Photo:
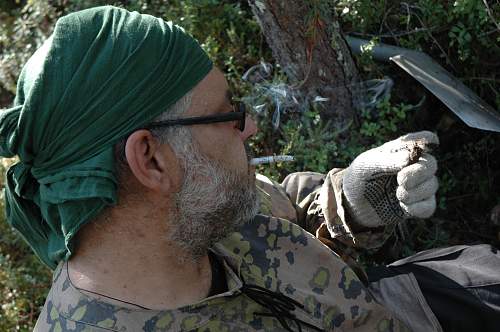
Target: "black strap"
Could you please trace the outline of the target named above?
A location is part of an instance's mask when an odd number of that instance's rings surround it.
[[[317,331],[322,331],[320,328],[296,318],[292,312],[297,308],[303,309],[304,305],[281,293],[272,291],[263,287],[255,285],[244,284],[241,289],[242,293],[271,312],[253,313],[257,316],[267,316],[276,318],[287,331],[294,332],[294,330],[288,324],[287,320],[294,322],[299,332],[302,332],[302,325],[306,326]]]
[[[224,267],[220,261],[217,258],[213,252],[209,251],[208,254],[209,259],[212,271],[211,286],[208,297],[223,293],[228,290],[225,272]]]
[[[275,317],[287,331],[295,332],[288,324],[287,320],[294,322],[299,332],[302,332],[302,325],[306,326],[317,331],[323,331],[315,326],[296,318],[292,312],[297,308],[303,309],[304,305],[289,297],[281,293],[272,291],[260,286],[246,284],[244,281],[241,292],[271,312],[253,313],[257,316],[266,316]],[[208,255],[212,271],[212,276],[211,287],[208,296],[212,296],[226,292],[228,289],[224,267],[213,252],[209,251]]]

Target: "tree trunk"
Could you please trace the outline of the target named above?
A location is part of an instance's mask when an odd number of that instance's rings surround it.
[[[248,0],[250,5],[273,52],[274,58],[281,66],[290,80],[300,91],[302,96],[321,96],[329,99],[321,104],[325,107],[320,114],[323,120],[331,120],[336,128],[342,128],[354,119],[354,90],[359,80],[359,76],[349,48],[342,35],[333,7],[325,0]]]

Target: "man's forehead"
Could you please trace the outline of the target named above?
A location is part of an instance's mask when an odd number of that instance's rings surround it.
[[[202,115],[207,115],[214,112],[219,108],[221,108],[226,104],[230,104],[233,98],[233,95],[222,72],[215,67],[199,84],[195,87],[189,113],[193,116]]]

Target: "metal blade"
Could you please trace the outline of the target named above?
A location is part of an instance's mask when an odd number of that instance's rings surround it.
[[[371,51],[375,59],[385,61],[389,60],[395,63],[423,85],[470,127],[491,131],[500,132],[500,114],[472,91],[459,80],[453,76],[425,53],[406,49],[389,45],[377,44],[371,49]],[[369,44],[369,41],[351,37],[346,37],[347,41],[354,53],[360,53],[363,46]]]

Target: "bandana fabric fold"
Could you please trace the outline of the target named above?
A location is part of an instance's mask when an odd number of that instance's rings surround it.
[[[72,239],[78,230],[107,206],[116,203],[117,180],[115,174],[113,147],[118,141],[155,118],[189,91],[210,72],[212,63],[196,41],[179,27],[155,17],[110,6],[87,9],[58,19],[53,33],[28,61],[21,72],[14,107],[0,112],[0,155],[6,157],[18,156],[20,161],[8,170],[5,191],[7,219],[12,226],[19,231],[41,260],[51,268],[55,268],[60,260],[69,258],[73,250]]]

